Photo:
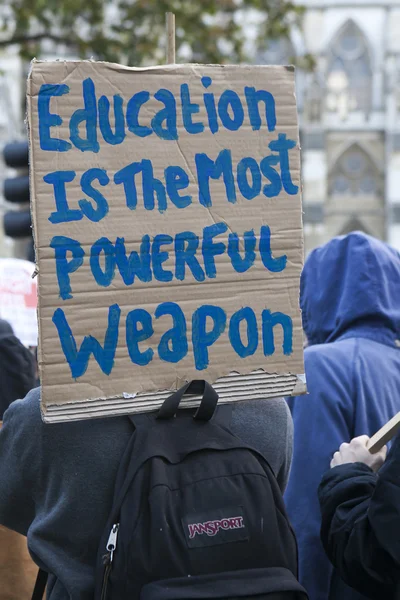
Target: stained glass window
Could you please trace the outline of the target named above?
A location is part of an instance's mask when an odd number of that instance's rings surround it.
[[[330,191],[331,195],[376,195],[379,191],[379,185],[380,179],[377,167],[365,151],[357,145],[353,145],[343,153],[336,163],[333,169],[330,180]]]

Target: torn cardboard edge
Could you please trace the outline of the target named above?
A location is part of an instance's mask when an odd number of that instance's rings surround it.
[[[33,66],[38,63],[58,63],[79,64],[83,63],[97,65],[105,65],[117,71],[146,72],[157,72],[161,70],[171,69],[172,70],[176,69],[212,67],[216,67],[227,70],[240,68],[241,69],[265,68],[266,66],[271,69],[284,69],[289,72],[295,72],[296,68],[293,64],[281,65],[251,65],[240,63],[231,63],[227,64],[215,63],[199,63],[195,62],[185,63],[171,63],[154,65],[150,65],[137,67],[129,65],[123,65],[114,62],[97,60],[93,58],[87,59],[67,59],[63,58],[57,59],[40,59],[33,57],[30,63],[30,68],[28,74],[28,80],[31,74]]]
[[[45,406],[41,403],[42,418],[45,423],[55,423],[114,416],[120,416],[137,413],[152,412],[159,409],[165,400],[174,390],[159,390],[152,392],[145,392],[137,394],[129,392],[110,398],[100,398],[62,404],[49,404]],[[305,374],[270,374],[260,369],[246,375],[241,375],[235,372],[220,378],[213,385],[219,396],[219,403],[223,404],[251,400],[270,399],[285,396],[292,396],[303,395],[307,393]],[[198,406],[202,397],[198,395],[185,396],[181,404],[181,408],[192,408]],[[106,399],[108,404],[103,404]]]

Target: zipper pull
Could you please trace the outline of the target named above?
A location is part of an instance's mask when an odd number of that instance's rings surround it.
[[[106,547],[107,551],[109,552],[110,562],[111,564],[113,560],[113,555],[115,551],[117,544],[117,539],[119,528],[119,523],[113,525],[110,533]]]

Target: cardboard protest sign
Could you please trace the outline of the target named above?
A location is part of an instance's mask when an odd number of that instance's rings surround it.
[[[170,392],[190,379],[205,379],[214,384],[223,402],[305,393],[299,287],[303,258],[300,183],[300,155],[293,69],[287,67],[174,65],[140,69],[95,62],[33,62],[28,84],[28,103],[34,231],[39,271],[39,351],[43,418],[50,422],[155,409]]]
[[[15,334],[25,346],[37,346],[38,340],[37,309],[37,286],[36,279],[31,279],[35,269],[35,264],[25,260],[10,258],[0,259],[0,318],[9,322],[12,327]]]
[[[396,434],[400,427],[400,411],[395,416],[386,423],[369,439],[367,443],[367,447],[371,454],[374,454],[380,451],[386,443],[390,441]]]

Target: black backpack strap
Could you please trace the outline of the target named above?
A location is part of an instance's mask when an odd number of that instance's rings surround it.
[[[48,577],[48,573],[41,569],[39,569],[35,585],[32,596],[32,600],[42,600],[45,590],[47,582]]]
[[[202,394],[202,398],[201,403],[194,416],[194,419],[199,420],[207,421],[211,419],[214,413],[218,400],[218,394],[210,384],[203,380],[193,380],[183,386],[166,399],[157,414],[157,419],[171,419],[176,415],[181,401],[185,393],[192,394]]]

